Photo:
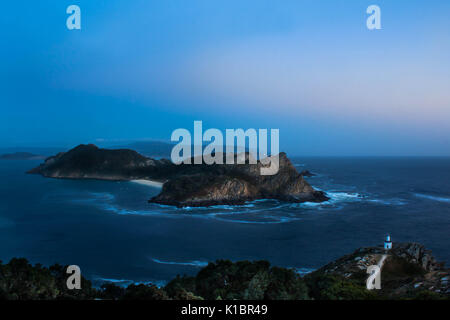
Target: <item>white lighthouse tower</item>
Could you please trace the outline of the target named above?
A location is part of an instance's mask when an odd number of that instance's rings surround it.
[[[388,234],[386,237],[386,239],[384,243],[384,249],[387,250],[392,249],[392,243],[390,235]]]

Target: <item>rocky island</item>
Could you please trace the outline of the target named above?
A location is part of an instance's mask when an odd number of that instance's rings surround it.
[[[326,194],[311,187],[301,174],[299,174],[284,152],[279,154],[279,172],[274,175],[260,175],[260,169],[263,164],[259,161],[255,164],[199,164],[193,165],[185,164],[175,165],[170,160],[164,159],[158,160],[146,157],[130,149],[101,149],[94,145],[80,145],[66,152],[62,152],[46,159],[43,164],[27,172],[53,178],[80,179],[122,180],[150,180],[164,183],[160,194],[152,198],[149,202],[182,207],[190,206],[194,207],[220,205],[235,205],[258,199],[274,199],[289,202],[320,202],[328,200]]]

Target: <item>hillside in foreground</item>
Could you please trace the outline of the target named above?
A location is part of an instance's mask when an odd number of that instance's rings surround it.
[[[66,268],[60,265],[54,265],[47,268],[38,264],[34,266],[30,265],[26,259],[13,259],[7,264],[0,264],[0,300],[70,300],[74,299],[89,300],[96,299],[119,300],[214,300],[218,299],[257,300],[337,300],[426,299],[450,299],[450,287],[448,282],[450,271],[441,263],[436,262],[432,255],[422,245],[414,243],[399,244],[386,253],[381,247],[361,248],[303,277],[298,274],[295,270],[273,266],[268,261],[243,261],[233,262],[226,260],[219,260],[201,269],[196,276],[178,276],[163,287],[158,287],[152,284],[132,284],[125,288],[107,282],[99,288],[93,288],[91,282],[83,278],[80,290],[67,290],[66,285]],[[365,284],[367,278],[366,267],[377,263],[381,256],[387,254],[382,270],[382,290],[367,290]]]

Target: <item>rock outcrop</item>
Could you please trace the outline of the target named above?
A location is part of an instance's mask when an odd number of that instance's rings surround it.
[[[301,175],[305,177],[312,177],[317,175],[313,173],[308,170],[304,170],[300,172],[300,176]]]
[[[180,206],[205,206],[225,204],[241,204],[247,201],[259,199],[276,199],[289,202],[320,202],[328,200],[325,194],[312,188],[297,171],[288,158],[285,153],[279,153],[279,172],[274,175],[261,175],[260,171],[263,164],[259,161],[255,164],[240,164],[188,165],[182,164],[177,175],[163,185],[162,193],[151,199],[150,202]]]
[[[245,154],[246,164],[184,164],[176,165],[167,159],[157,160],[146,157],[132,150],[126,149],[113,150],[101,149],[93,145],[81,145],[71,150],[48,158],[42,164],[28,173],[40,174],[46,177],[57,178],[81,179],[130,180],[143,179],[164,182],[161,193],[148,201],[150,202],[181,207],[190,206],[206,206],[226,204],[233,205],[257,199],[274,199],[291,202],[320,202],[328,200],[324,192],[314,190],[298,172],[284,153],[279,153],[279,171],[274,175],[261,175],[260,171],[264,165],[259,161],[255,164],[248,164],[249,153]]]
[[[394,243],[392,249],[387,251],[381,247],[376,247],[360,248],[353,253],[342,257],[335,261],[330,263],[308,275],[310,277],[316,277],[320,275],[331,275],[338,276],[353,282],[358,285],[365,286],[365,282],[368,276],[367,269],[370,265],[377,265],[385,254],[386,258],[381,270],[381,290],[373,290],[375,294],[379,295],[386,298],[413,298],[419,295],[424,295],[432,294],[450,297],[450,286],[448,281],[450,274],[450,269],[444,267],[444,263],[438,263],[432,255],[430,251],[425,249],[423,245],[416,243]]]
[[[392,249],[392,253],[400,257],[406,259],[410,263],[418,265],[428,272],[435,271],[441,269],[442,265],[436,261],[431,252],[431,251],[425,249],[423,245],[416,243],[399,243]]]

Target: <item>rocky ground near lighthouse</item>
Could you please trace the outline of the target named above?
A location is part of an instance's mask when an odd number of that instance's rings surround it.
[[[340,277],[361,286],[365,285],[368,275],[366,270],[371,265],[376,265],[385,253],[387,257],[381,270],[381,290],[372,290],[373,297],[393,299],[424,297],[422,298],[443,297],[450,297],[450,292],[449,279],[450,269],[444,267],[444,264],[437,262],[430,251],[425,249],[423,245],[416,243],[394,243],[392,250],[386,250],[382,247],[376,247],[360,248],[351,254],[344,256],[337,260],[319,269],[308,277],[314,278],[319,276],[330,275]]]

